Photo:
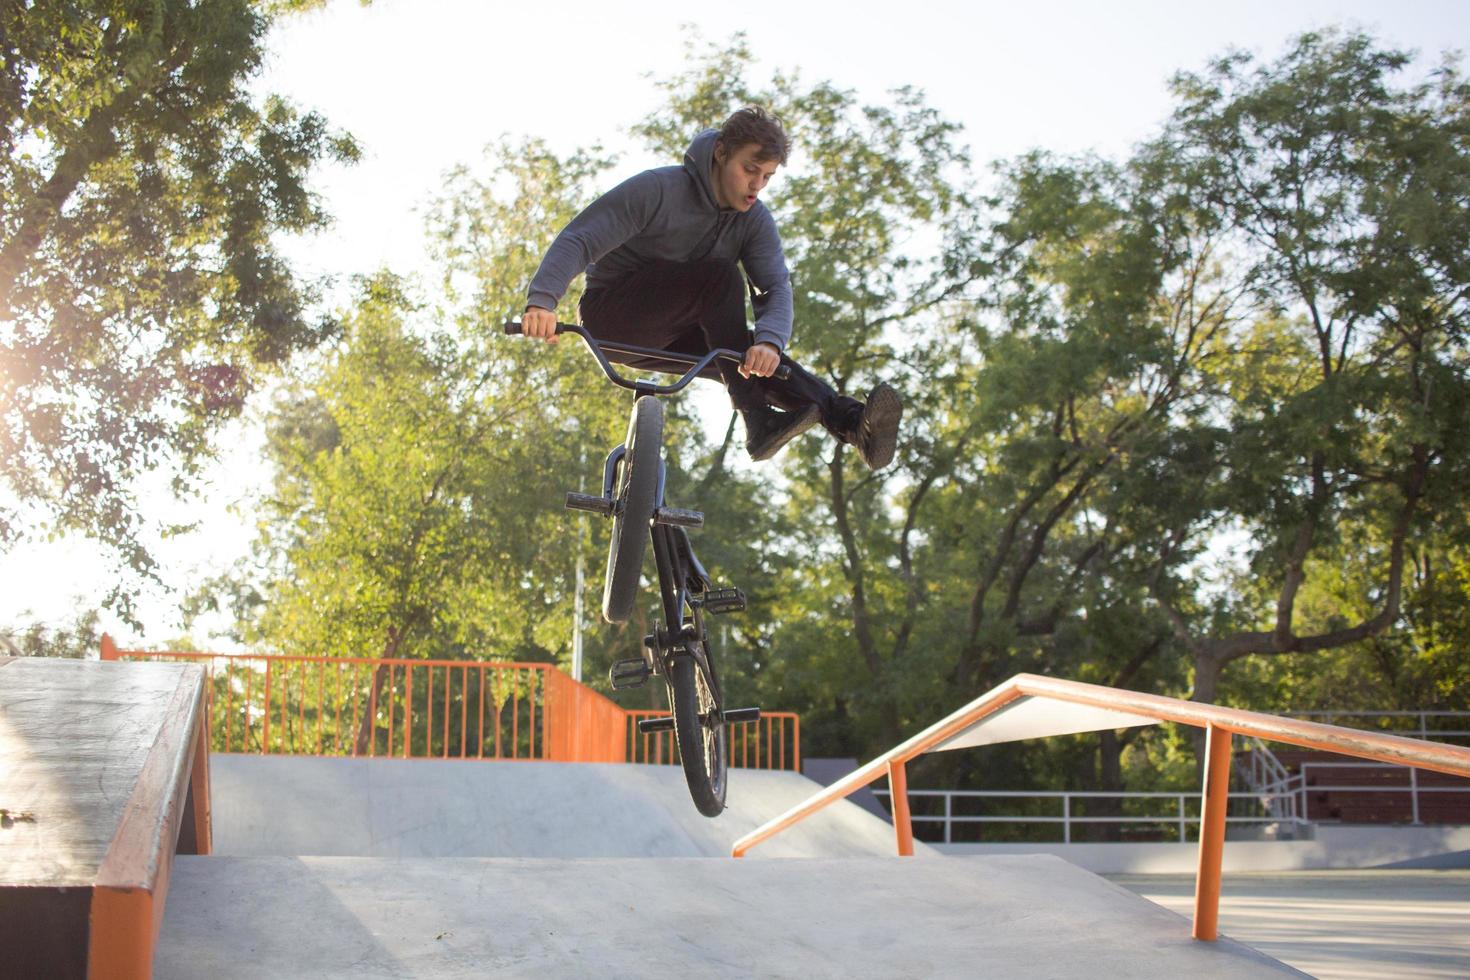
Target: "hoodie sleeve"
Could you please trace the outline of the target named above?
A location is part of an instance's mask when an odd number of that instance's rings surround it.
[[[791,340],[793,325],[793,302],[789,273],[774,219],[764,206],[759,206],[759,211],[753,215],[754,227],[742,250],[741,261],[753,287],[752,302],[755,313],[754,343],[772,343],[783,352]]]
[[[661,202],[662,188],[656,173],[646,171],[626,180],[599,197],[573,219],[558,235],[543,258],[528,290],[528,304],[554,311],[572,280],[590,265],[632,238],[651,222]]]

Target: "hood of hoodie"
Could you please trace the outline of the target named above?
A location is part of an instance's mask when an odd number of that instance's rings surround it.
[[[718,136],[718,130],[707,129],[695,136],[685,153],[683,167],[701,189],[705,198],[714,209],[721,210],[718,200],[711,182],[714,149]]]

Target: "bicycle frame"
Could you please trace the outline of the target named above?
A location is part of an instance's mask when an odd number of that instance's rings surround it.
[[[652,633],[644,637],[640,657],[616,661],[608,672],[613,686],[641,686],[651,676],[659,676],[668,686],[671,716],[639,721],[642,732],[674,730],[684,753],[682,760],[695,806],[707,817],[717,816],[725,809],[728,723],[758,720],[759,708],[726,710],[708,642],[704,614],[744,610],[746,597],[738,588],[715,589],[687,537],[685,528],[704,526],[701,512],[665,507],[667,467],[656,436],[662,426],[662,406],[650,397],[678,394],[719,359],[743,364],[744,353],[722,348],[695,355],[600,340],[578,325],[557,323],[555,334],[576,333],[610,382],[637,395],[629,429],[630,442],[636,430],[652,441],[650,457],[635,442],[631,478],[639,486],[633,506],[618,493],[620,470],[630,465],[627,443],[609,452],[604,463],[602,494],[598,497],[568,492],[566,507],[614,518],[614,533],[610,547],[603,613],[608,622],[626,622],[636,599],[645,542],[651,542],[658,576],[662,623],[656,615]],[[614,368],[606,352],[684,368],[682,374],[669,385],[625,377]],[[649,512],[648,537],[634,549],[624,547],[630,533],[641,539],[642,531],[633,531]],[[506,334],[523,333],[521,322],[506,320]],[[773,374],[789,378],[791,366],[782,363]],[[643,460],[658,463],[651,472]]]

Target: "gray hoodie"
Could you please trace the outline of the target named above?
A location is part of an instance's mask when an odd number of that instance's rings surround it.
[[[784,350],[792,333],[792,297],[787,266],[774,220],[760,200],[746,212],[719,208],[710,179],[717,130],[709,129],[694,137],[682,165],[650,169],[626,180],[595,200],[562,230],[542,260],[528,292],[528,304],[553,310],[573,278],[585,270],[589,289],[615,285],[636,270],[655,261],[690,262],[705,259],[739,260],[756,292],[754,342],[770,343]]]

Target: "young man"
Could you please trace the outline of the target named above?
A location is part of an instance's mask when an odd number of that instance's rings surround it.
[[[760,108],[748,107],[733,113],[720,130],[706,130],[695,137],[681,166],[660,167],[634,176],[598,198],[564,228],[545,255],[531,283],[523,323],[523,334],[554,342],[555,308],[573,277],[585,271],[588,282],[580,305],[581,323],[597,338],[697,355],[719,346],[745,352],[743,364],[720,363],[719,374],[745,423],[747,450],[755,461],[773,457],[786,443],[819,421],[836,439],[855,446],[870,468],[886,467],[894,455],[902,406],[895,389],[882,383],[872,389],[865,403],[840,395],[784,354],[792,336],[792,297],[787,266],[772,215],[757,198],[779,165],[786,163],[790,144],[780,124]],[[746,325],[746,276],[756,316],[753,333]],[[782,362],[791,368],[786,381],[772,376]]]

